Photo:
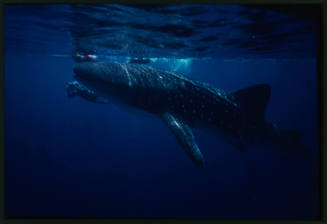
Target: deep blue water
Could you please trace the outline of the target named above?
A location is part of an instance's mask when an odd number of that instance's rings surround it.
[[[195,167],[169,130],[160,119],[152,115],[136,114],[111,104],[95,104],[76,97],[71,99],[67,97],[66,83],[73,80],[73,65],[72,52],[79,49],[95,51],[101,61],[127,61],[132,57],[145,57],[151,59],[150,66],[167,69],[211,84],[228,92],[232,92],[259,83],[268,83],[271,87],[271,98],[266,109],[266,119],[273,122],[283,129],[291,129],[303,132],[302,144],[317,158],[318,154],[317,129],[317,75],[316,40],[318,25],[313,13],[301,14],[301,7],[290,10],[281,10],[233,5],[201,6],[164,6],[160,7],[138,6],[102,5],[86,7],[82,5],[35,5],[31,6],[6,6],[5,13],[5,199],[6,216],[15,217],[63,216],[69,217],[155,217],[222,218],[274,218],[317,219],[319,214],[317,175],[315,168],[304,158],[294,152],[286,158],[281,158],[279,152],[261,148],[250,148],[245,152],[241,152],[215,135],[196,128],[194,134],[206,161],[205,168],[201,169]]]

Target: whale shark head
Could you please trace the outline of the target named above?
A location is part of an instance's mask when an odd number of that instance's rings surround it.
[[[84,85],[91,90],[101,94],[102,93],[108,94],[111,90],[112,91],[119,89],[124,89],[130,85],[130,79],[129,74],[126,68],[123,64],[118,63],[100,62],[81,62],[83,63],[78,63],[74,66],[73,70],[75,74],[74,78],[79,82]]]
[[[75,74],[75,78],[79,81],[88,83],[97,81],[109,83],[114,84],[124,84],[126,80],[124,73],[125,72],[122,66],[122,64],[118,63],[93,62],[81,62],[83,63],[78,63],[74,66],[73,70]]]

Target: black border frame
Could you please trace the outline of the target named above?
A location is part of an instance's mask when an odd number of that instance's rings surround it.
[[[327,135],[327,120],[323,113],[327,111],[327,56],[327,45],[324,43],[327,38],[327,0],[202,0],[131,0],[45,0],[4,0],[0,2],[0,165],[0,223],[43,223],[123,223],[161,223],[204,223],[226,223],[235,224],[242,223],[246,224],[251,223],[265,223],[269,224],[278,223],[292,223],[296,224],[309,223],[327,223],[326,219],[327,211],[326,212],[327,195],[324,190],[326,186],[326,178],[327,160],[325,151],[327,147],[326,143]],[[321,6],[320,35],[317,35],[317,66],[318,84],[317,88],[318,100],[318,132],[320,177],[320,220],[311,221],[307,220],[291,220],[277,219],[273,220],[263,219],[198,219],[172,218],[59,218],[55,217],[43,218],[11,218],[5,217],[5,185],[5,177],[4,173],[5,167],[4,134],[5,130],[4,97],[4,75],[5,71],[4,54],[4,6],[14,4],[77,4],[103,4],[107,3],[126,4],[190,4],[194,3],[209,4],[278,4],[286,5],[293,4],[317,4]]]

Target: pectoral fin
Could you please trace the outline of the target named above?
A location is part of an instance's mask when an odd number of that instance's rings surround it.
[[[165,113],[162,115],[162,119],[174,134],[179,142],[182,146],[184,150],[192,160],[197,166],[202,168],[204,165],[204,158],[195,141],[194,136],[190,127],[186,122],[169,113]]]

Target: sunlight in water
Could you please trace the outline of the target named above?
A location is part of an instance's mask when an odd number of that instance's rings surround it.
[[[168,68],[169,70],[177,72],[177,71],[182,72],[187,72],[189,71],[192,60],[191,58],[180,59],[170,58],[150,58],[151,64],[155,66],[163,69],[167,69]]]

